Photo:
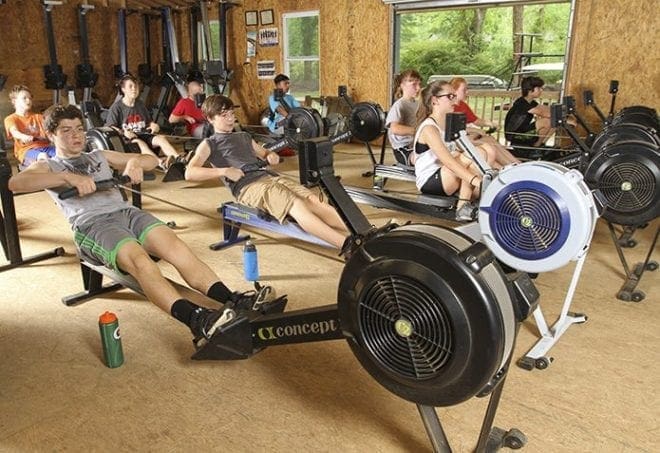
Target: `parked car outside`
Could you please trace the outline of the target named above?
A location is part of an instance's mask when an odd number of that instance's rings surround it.
[[[470,75],[431,75],[428,80],[428,83],[439,80],[449,81],[456,77],[463,77],[467,82],[468,88],[475,89],[506,89],[508,84],[504,81],[494,76],[479,74],[472,74]]]

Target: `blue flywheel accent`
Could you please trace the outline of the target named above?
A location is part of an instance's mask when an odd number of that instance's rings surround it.
[[[491,206],[480,208],[489,214],[489,226],[498,245],[505,251],[518,258],[528,260],[540,260],[550,256],[562,248],[568,237],[571,225],[571,220],[569,211],[565,201],[556,191],[546,185],[532,181],[520,181],[503,187],[493,200]]]

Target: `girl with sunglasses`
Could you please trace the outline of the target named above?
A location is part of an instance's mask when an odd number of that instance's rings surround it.
[[[422,193],[440,196],[452,196],[458,193],[458,201],[456,209],[456,221],[471,221],[475,219],[477,211],[477,205],[473,202],[478,198],[482,178],[469,158],[461,153],[454,142],[448,143],[444,141],[444,134],[446,113],[452,113],[456,96],[450,84],[444,81],[435,81],[428,85],[422,92],[419,112],[420,120],[424,118],[418,126],[414,141],[416,185]],[[481,151],[488,163],[492,163],[485,151]]]

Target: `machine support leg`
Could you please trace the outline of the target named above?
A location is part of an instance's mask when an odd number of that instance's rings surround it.
[[[417,407],[421,417],[428,436],[432,444],[435,453],[451,453],[451,449],[448,441],[434,407],[417,404]]]

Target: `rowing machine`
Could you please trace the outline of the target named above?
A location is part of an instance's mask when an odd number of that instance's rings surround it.
[[[207,342],[199,344],[193,359],[243,360],[270,346],[340,339],[345,338],[365,369],[386,389],[417,405],[430,438],[437,451],[449,451],[449,444],[433,407],[454,405],[476,396],[491,396],[480,434],[477,448],[480,452],[492,443],[521,445],[525,439],[521,433],[491,429],[510,360],[519,321],[527,317],[536,304],[538,294],[527,274],[519,273],[506,277],[486,247],[453,230],[433,225],[386,226],[376,230],[354,204],[335,176],[332,164],[332,144],[327,140],[317,139],[303,142],[299,150],[301,178],[310,185],[320,184],[335,206],[351,232],[352,242],[345,252],[348,261],[340,279],[337,304],[264,316],[256,314],[230,322]]]
[[[547,368],[552,360],[546,355],[571,324],[586,322],[586,316],[569,311],[599,214],[596,203],[580,172],[568,169],[555,163],[538,161],[508,166],[499,171],[487,171],[484,177],[479,209],[479,224],[481,239],[501,262],[515,269],[530,273],[546,272],[562,267],[574,260],[576,264],[560,315],[555,323],[549,328],[539,304],[533,313],[540,336],[533,348],[516,363],[527,370]],[[447,117],[447,141],[454,136],[465,150],[475,147],[468,138],[460,116],[454,121]]]

